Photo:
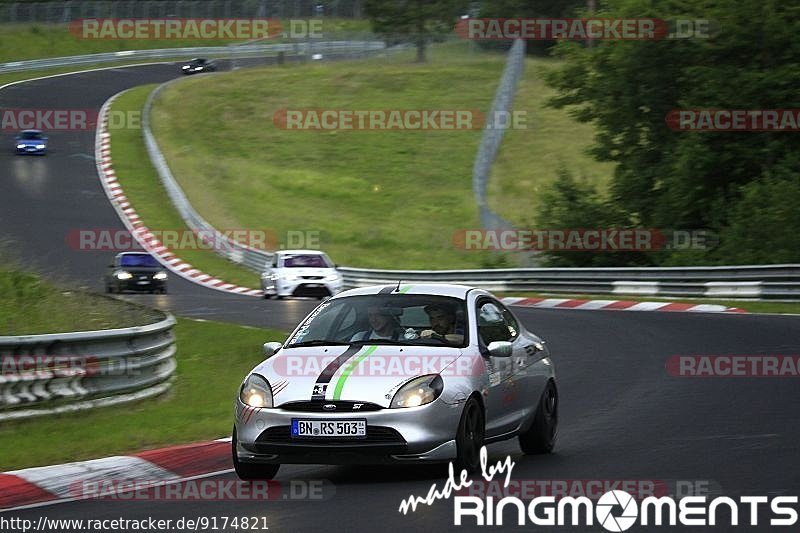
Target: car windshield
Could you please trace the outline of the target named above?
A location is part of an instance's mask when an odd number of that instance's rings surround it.
[[[291,268],[298,267],[325,268],[332,268],[333,265],[327,261],[326,257],[320,254],[301,254],[297,255],[288,255],[283,257],[283,267]]]
[[[44,135],[40,132],[33,132],[27,131],[29,132],[23,132],[20,137],[23,140],[42,140]]]
[[[457,298],[432,295],[378,294],[333,299],[322,304],[300,325],[290,338],[286,346],[295,347],[331,344],[394,344],[401,345],[465,347],[468,339],[465,301]],[[437,329],[443,334],[454,334],[457,341],[421,335],[425,331],[440,328],[440,324],[432,325],[431,317],[443,314],[451,318],[445,329]]]
[[[125,267],[159,267],[160,265],[154,258],[146,254],[130,254],[121,256],[120,261],[120,266]]]

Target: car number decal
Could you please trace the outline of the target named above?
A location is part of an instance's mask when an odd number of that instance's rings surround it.
[[[327,386],[337,371],[352,357],[366,347],[357,345],[348,347],[342,354],[328,364],[317,379],[312,392],[312,400],[324,400],[326,395]]]

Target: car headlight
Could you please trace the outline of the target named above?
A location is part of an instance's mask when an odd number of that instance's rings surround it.
[[[42,144],[38,144],[37,146],[36,144],[36,149],[45,149],[46,145]]]
[[[23,149],[27,146],[24,144],[17,144],[17,149]]]
[[[117,279],[124,280],[131,279],[133,276],[129,272],[122,270],[118,271],[116,271],[114,275]]]
[[[273,398],[271,389],[266,379],[256,374],[250,374],[242,385],[240,392],[240,400],[245,404],[251,407],[260,408],[269,408],[273,407]]]
[[[162,271],[157,273],[153,276],[153,279],[160,280],[166,280],[168,276],[167,277],[167,273]]]
[[[441,393],[443,389],[443,381],[440,375],[434,374],[419,377],[414,379],[402,387],[398,391],[394,396],[389,408],[400,408],[415,407],[427,404],[433,402]]]

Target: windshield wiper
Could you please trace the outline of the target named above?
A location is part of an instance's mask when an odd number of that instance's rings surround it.
[[[290,348],[300,347],[315,346],[338,345],[348,345],[352,343],[347,342],[328,340],[323,339],[321,340],[313,340],[300,342],[292,344],[289,344],[285,347]]]
[[[407,345],[411,344],[406,340],[396,339],[398,340],[386,339],[362,339],[364,340],[351,341],[350,344],[359,345],[375,344],[376,345]]]

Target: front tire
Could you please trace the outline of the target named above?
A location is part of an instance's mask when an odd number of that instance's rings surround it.
[[[232,460],[236,474],[241,480],[270,480],[275,477],[280,467],[280,464],[261,464],[241,462],[238,459],[237,449],[238,441],[235,427],[234,426],[231,443]]]
[[[534,420],[531,426],[526,432],[519,435],[520,447],[526,455],[551,453],[554,448],[557,436],[558,420],[558,394],[556,384],[551,380],[547,385],[539,401]]]
[[[485,418],[483,409],[479,401],[474,397],[470,397],[465,404],[457,431],[456,440],[457,453],[456,468],[466,470],[470,475],[480,471],[480,451],[484,444],[485,430]]]

